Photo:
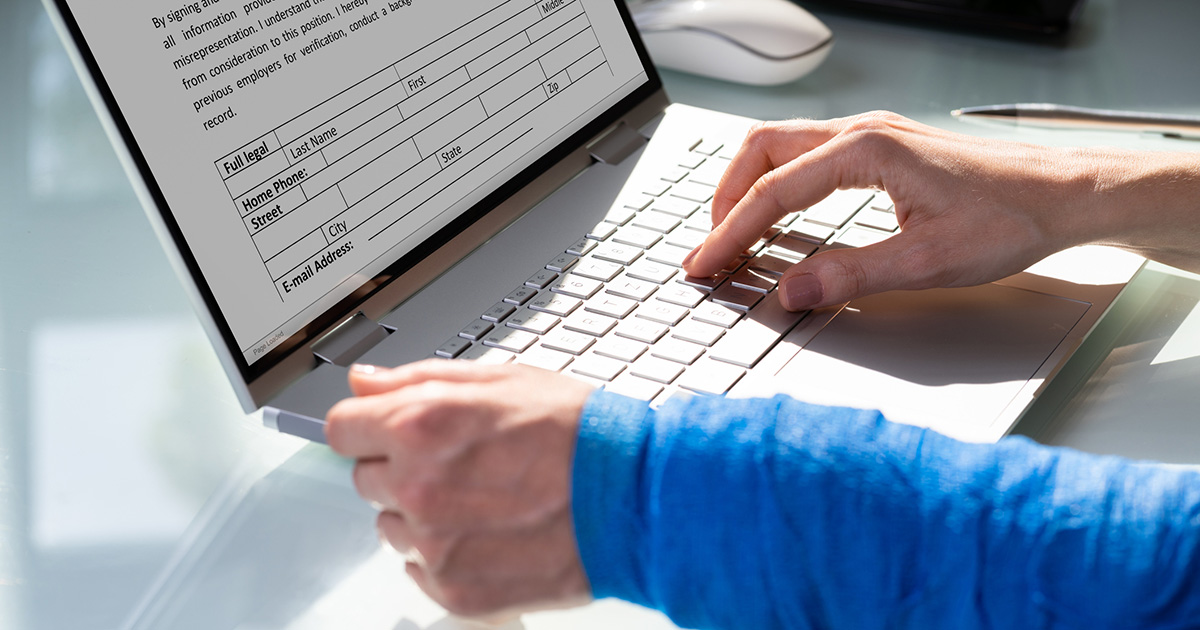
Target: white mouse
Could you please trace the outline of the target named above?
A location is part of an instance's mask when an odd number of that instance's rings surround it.
[[[786,0],[651,0],[631,5],[632,14],[648,50],[655,63],[662,67],[735,82],[754,85],[775,85],[793,81],[809,73],[823,62],[832,48],[833,38],[831,31],[820,21],[802,8]]]

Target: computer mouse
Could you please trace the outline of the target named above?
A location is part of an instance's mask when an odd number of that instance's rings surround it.
[[[828,55],[833,45],[833,34],[822,22],[800,7],[786,0],[652,0],[632,5],[632,14],[652,59],[662,67],[749,85],[776,85],[794,81],[818,67]]]

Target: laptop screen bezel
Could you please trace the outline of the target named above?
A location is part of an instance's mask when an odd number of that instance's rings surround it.
[[[53,3],[71,40],[114,127],[157,213],[169,235],[195,290],[223,342],[227,357],[232,360],[247,388],[297,351],[307,347],[332,326],[356,312],[359,307],[462,232],[485,217],[502,203],[531,183],[550,166],[583,147],[603,131],[662,89],[662,82],[637,31],[627,6],[620,0],[614,1],[641,62],[647,80],[612,107],[596,117],[564,141],[544,154],[531,165],[463,212],[431,237],[390,264],[382,271],[252,364],[245,360],[229,324],[191,249],[141,148],[66,0],[47,0]]]

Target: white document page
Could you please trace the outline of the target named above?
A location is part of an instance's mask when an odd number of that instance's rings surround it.
[[[67,0],[71,10],[232,332],[247,363],[252,363],[434,233],[647,79],[613,0],[197,0],[193,2]]]

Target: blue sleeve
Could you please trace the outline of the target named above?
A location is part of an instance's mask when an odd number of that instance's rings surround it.
[[[961,443],[929,430],[889,422],[877,412],[813,406],[782,397],[768,399],[676,398],[655,412],[642,402],[596,392],[584,411],[573,471],[573,514],[583,563],[596,597],[616,597],[663,611],[679,626],[698,628],[1025,628],[1200,628],[1200,478],[1199,472],[1040,446],[1021,437],[986,445]]]

